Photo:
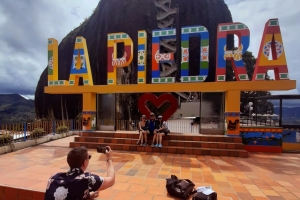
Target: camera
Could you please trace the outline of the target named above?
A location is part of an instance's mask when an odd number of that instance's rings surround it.
[[[104,153],[105,154],[107,150],[108,153],[109,149],[108,147],[98,146],[97,147],[97,152],[100,153]]]

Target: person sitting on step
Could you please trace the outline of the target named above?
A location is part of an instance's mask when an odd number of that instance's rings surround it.
[[[162,145],[162,137],[168,135],[166,134],[170,133],[165,120],[164,122],[162,116],[159,116],[158,119],[156,133],[157,131],[157,145],[156,143],[155,147],[160,147],[161,149]]]
[[[146,120],[146,116],[144,115],[142,115],[141,120],[139,123],[139,140],[137,142],[138,145],[140,142],[140,146],[143,146],[144,145],[143,140],[143,138],[147,138],[146,139],[148,138],[143,136],[146,135],[149,133],[148,128],[148,121]],[[145,140],[145,143],[147,143],[147,140]]]
[[[154,143],[156,139],[157,133],[156,129],[157,125],[157,121],[154,113],[150,113],[150,120],[148,121],[149,127],[149,133],[147,133],[153,136],[153,138],[151,146],[154,147]],[[146,136],[146,142],[147,140],[147,134]],[[146,147],[149,144],[145,144]]]

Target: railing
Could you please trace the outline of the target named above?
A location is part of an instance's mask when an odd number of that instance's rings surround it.
[[[273,119],[258,119],[246,117],[241,116],[240,121],[240,125],[244,127],[251,126],[265,126],[269,127],[267,126],[274,127],[279,127],[279,120]]]
[[[197,133],[201,132],[201,130],[225,130],[225,126],[224,119],[225,118],[218,116],[214,117],[202,117],[195,120],[192,118],[171,119],[167,121],[167,125],[169,129],[171,132],[182,133]],[[116,130],[129,131],[133,131],[138,130],[138,126],[139,120],[117,120],[116,123]]]
[[[39,138],[51,133],[55,133],[58,127],[63,126],[67,126],[69,130],[82,130],[82,124],[81,120],[58,120],[54,121],[38,121],[27,123],[22,123],[4,124],[0,125],[0,146],[6,145],[11,143],[13,142],[17,142],[29,140]]]

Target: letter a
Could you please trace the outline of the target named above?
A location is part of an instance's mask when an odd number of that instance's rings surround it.
[[[287,65],[286,60],[281,33],[278,19],[270,19],[265,25],[264,33],[263,34],[259,52],[253,76],[252,81],[265,80],[265,76],[268,70],[274,70],[275,76],[275,80],[289,80],[288,68]],[[272,53],[273,60],[269,60],[269,54]]]
[[[78,86],[79,84],[79,78],[82,77],[84,85],[88,85],[92,86],[93,84],[92,72],[91,71],[89,57],[85,38],[81,37],[76,37],[75,47],[74,49],[72,65],[71,67],[69,81],[69,85]]]

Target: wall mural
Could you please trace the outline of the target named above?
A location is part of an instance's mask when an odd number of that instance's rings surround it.
[[[169,102],[170,104],[170,106],[165,113],[160,113],[160,116],[161,114],[164,120],[167,120],[177,111],[178,107],[178,102],[176,98],[172,95],[167,93],[163,94],[158,97],[155,95],[150,93],[146,93],[139,98],[138,103],[138,107],[140,112],[148,118],[150,117],[150,113],[154,111],[150,111],[146,104],[149,101],[153,103],[156,107],[157,108],[161,107],[164,103]]]
[[[242,138],[242,140],[245,145],[245,150],[255,152],[268,152],[281,153],[283,148],[282,149],[282,145],[283,137],[282,128],[269,128],[261,127],[263,128],[257,127],[247,127],[249,128],[244,127],[246,128],[241,128],[241,132],[240,135]]]

